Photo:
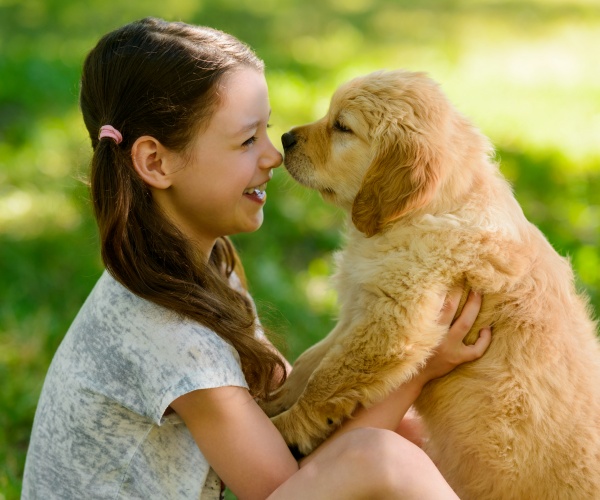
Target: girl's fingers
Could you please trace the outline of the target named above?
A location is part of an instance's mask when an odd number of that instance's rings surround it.
[[[465,361],[472,361],[480,358],[485,353],[491,342],[492,338],[492,332],[490,327],[486,327],[481,329],[479,333],[479,337],[475,343],[475,344],[469,346],[465,346]]]
[[[463,291],[463,288],[452,288],[445,296],[440,310],[440,314],[438,318],[438,323],[449,328],[453,320],[458,308]]]
[[[474,324],[481,307],[482,299],[481,294],[471,290],[462,310],[460,314],[450,328],[449,334],[453,337],[463,339],[467,334]]]

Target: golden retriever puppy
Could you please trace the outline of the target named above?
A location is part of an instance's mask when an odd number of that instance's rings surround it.
[[[450,104],[438,85],[420,72],[377,72],[351,81],[335,91],[327,115],[314,123],[292,129],[282,137],[286,168],[299,183],[319,191],[326,200],[349,212],[346,246],[337,256],[336,284],[339,298],[339,322],[332,332],[298,359],[287,382],[266,409],[289,444],[308,454],[361,404],[368,407],[411,378],[427,360],[446,332],[436,321],[440,296],[456,285],[481,291],[484,298],[478,319],[465,341],[473,344],[482,325],[493,325],[493,340],[483,359],[460,366],[447,376],[429,383],[415,404],[429,432],[426,450],[462,499],[600,499],[600,348],[587,300],[576,291],[569,261],[559,256],[538,229],[528,222],[493,159],[489,141]]]

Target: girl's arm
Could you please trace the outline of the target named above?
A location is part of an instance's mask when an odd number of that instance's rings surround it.
[[[182,418],[204,456],[219,476],[239,499],[264,499],[298,470],[298,465],[278,431],[245,388],[228,386],[218,388],[197,390],[184,395],[173,401],[170,406]]]

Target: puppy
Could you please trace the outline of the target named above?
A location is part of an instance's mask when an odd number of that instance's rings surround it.
[[[429,383],[415,403],[430,436],[425,449],[462,499],[600,499],[600,348],[587,299],[576,292],[572,270],[567,260],[559,256],[538,229],[528,222],[493,159],[489,141],[453,108],[437,84],[420,72],[378,72],[350,81],[335,92],[326,116],[314,123],[292,129],[282,137],[287,171],[301,184],[319,191],[325,200],[345,210],[349,216],[346,247],[337,255],[336,285],[339,298],[339,322],[329,335],[299,357],[288,380],[266,409],[288,443],[307,455],[361,404],[367,408],[410,379],[421,368],[446,333],[436,321],[440,296],[457,285],[483,292],[484,299],[478,319],[465,341],[473,344],[482,326],[493,324],[493,342],[484,356],[476,362],[461,365],[447,376]]]

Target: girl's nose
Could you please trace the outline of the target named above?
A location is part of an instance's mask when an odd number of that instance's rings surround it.
[[[269,148],[264,157],[265,158],[264,163],[264,168],[276,168],[280,166],[283,161],[283,157],[281,153],[275,148],[273,144],[269,140]]]
[[[283,161],[283,157],[281,153],[277,150],[275,150],[276,152],[276,160],[274,164],[273,163],[273,168],[276,168],[282,165]]]

